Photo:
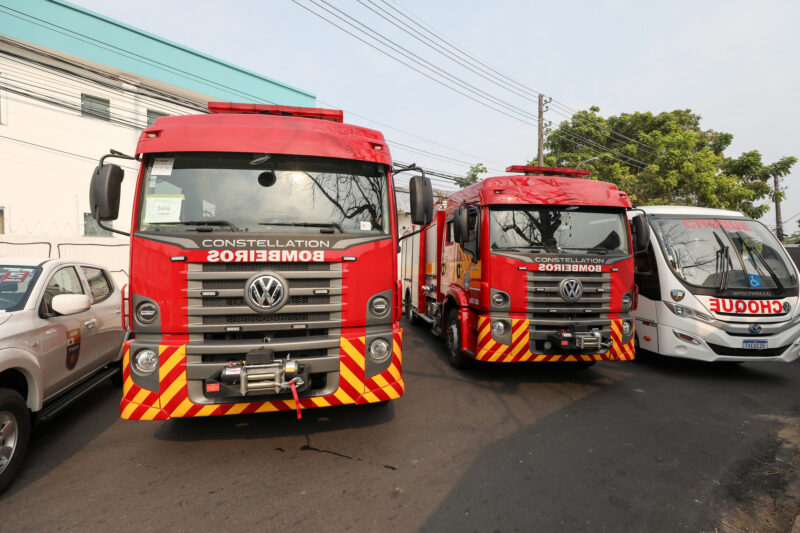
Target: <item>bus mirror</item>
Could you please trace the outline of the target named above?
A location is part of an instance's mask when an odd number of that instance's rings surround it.
[[[99,221],[117,220],[119,210],[121,185],[124,175],[123,171],[120,166],[113,164],[103,164],[95,168],[92,176],[89,193],[91,213],[94,218]]]
[[[645,215],[640,214],[631,219],[631,224],[634,252],[643,252],[647,250],[650,238],[650,227]]]
[[[454,241],[462,245],[469,240],[469,210],[464,207],[459,207],[454,214],[453,223],[453,233]]]
[[[411,178],[409,186],[411,211],[411,220],[414,225],[427,225],[432,221],[433,211],[433,195],[431,182],[423,176],[415,176]]]

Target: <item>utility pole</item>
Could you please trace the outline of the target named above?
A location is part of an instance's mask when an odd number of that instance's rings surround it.
[[[784,234],[783,229],[779,195],[780,191],[779,176],[775,175],[774,178],[775,209],[776,223],[776,233],[778,238],[781,243],[784,239]]]
[[[544,96],[540,93],[538,96],[538,166],[543,166],[543,153],[544,131]]]

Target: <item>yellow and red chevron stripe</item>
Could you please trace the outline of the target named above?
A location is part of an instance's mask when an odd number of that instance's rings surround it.
[[[159,347],[159,394],[137,386],[130,376],[129,345],[125,349],[123,363],[123,396],[120,407],[122,418],[138,420],[162,420],[178,417],[194,417],[241,414],[294,410],[298,407],[294,399],[224,404],[196,404],[190,400],[187,389],[185,345],[173,346],[163,345]],[[391,364],[388,369],[374,376],[365,377],[365,337],[340,337],[340,368],[338,388],[333,394],[310,398],[302,398],[298,401],[300,409],[350,404],[362,404],[386,401],[398,398],[403,395],[405,387],[402,377],[402,329],[397,329],[393,334],[393,351]]]
[[[620,361],[633,360],[635,356],[633,340],[626,344],[622,345],[621,319],[611,320],[611,335],[614,342],[612,348],[604,354],[553,354],[549,355],[532,353],[530,349],[529,320],[512,318],[511,334],[512,338],[511,345],[502,344],[493,339],[491,333],[491,320],[489,316],[483,315],[478,318],[478,339],[475,359],[488,362],[566,362],[607,360]]]

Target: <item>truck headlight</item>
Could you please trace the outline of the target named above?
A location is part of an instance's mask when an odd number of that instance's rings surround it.
[[[501,320],[497,320],[492,323],[491,329],[494,334],[498,335],[502,335],[507,332],[508,327],[506,322]]]
[[[388,312],[389,308],[389,303],[387,299],[381,296],[379,296],[371,300],[370,309],[373,314],[379,317],[384,316]]]
[[[158,308],[154,303],[150,302],[143,302],[138,305],[135,312],[136,318],[138,322],[145,324],[149,324],[155,321],[158,315]]]
[[[630,336],[633,330],[633,326],[631,321],[625,320],[622,323],[622,332],[624,337]]]
[[[390,344],[385,339],[379,338],[372,341],[369,346],[369,356],[376,362],[383,362],[390,356],[391,352]]]
[[[495,293],[492,297],[492,302],[495,306],[500,307],[504,306],[505,305],[507,300],[505,295],[501,293]]]
[[[633,301],[633,293],[629,291],[625,293],[622,297],[622,310],[625,311],[629,311],[631,308]]]
[[[158,355],[153,349],[142,349],[135,353],[133,360],[133,367],[136,372],[141,375],[147,375],[155,371],[158,365]]]

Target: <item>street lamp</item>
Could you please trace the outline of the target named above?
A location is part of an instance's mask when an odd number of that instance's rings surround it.
[[[599,159],[599,157],[595,156],[597,157],[593,157],[580,162],[575,168],[579,168],[585,163],[587,163],[595,161]]]

